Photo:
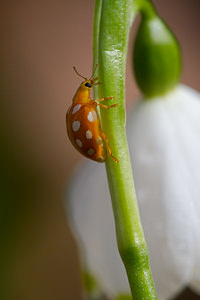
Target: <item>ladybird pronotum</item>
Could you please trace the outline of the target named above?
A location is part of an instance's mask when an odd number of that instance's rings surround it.
[[[108,100],[114,99],[114,97],[107,97],[96,100],[92,100],[90,97],[90,93],[92,86],[100,84],[97,77],[93,78],[95,72],[97,67],[97,64],[94,70],[92,76],[88,79],[79,74],[75,67],[74,68],[75,72],[81,77],[84,78],[84,82],[82,82],[75,95],[73,99],[73,103],[69,108],[66,115],[67,132],[70,140],[73,145],[81,154],[90,159],[99,162],[104,162],[107,157],[107,149],[109,154],[115,162],[119,162],[113,155],[110,148],[108,139],[105,133],[103,133],[97,108],[98,105],[106,109],[118,106],[115,104],[109,106],[98,103],[103,101]]]

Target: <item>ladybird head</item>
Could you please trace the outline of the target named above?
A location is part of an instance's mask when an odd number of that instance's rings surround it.
[[[88,79],[80,74],[76,69],[77,68],[73,67],[77,75],[83,78],[85,81],[81,83],[81,87],[85,89],[85,88],[89,90],[94,86],[92,85],[97,85],[101,83],[99,82],[98,81],[98,77],[93,78],[95,72],[98,66],[97,63],[92,74],[90,78]]]
[[[95,82],[99,79],[97,78],[93,78],[95,79],[90,79],[85,81],[81,83],[81,86],[82,88],[90,90],[94,85],[97,85],[101,83],[99,82]]]
[[[81,83],[81,87],[84,89],[86,89],[90,90],[93,86],[93,82],[91,80],[87,80]]]

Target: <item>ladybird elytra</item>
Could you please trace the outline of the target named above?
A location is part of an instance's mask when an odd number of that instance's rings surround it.
[[[73,68],[77,74],[84,79],[73,98],[73,101],[67,112],[66,117],[67,132],[70,140],[72,144],[81,154],[90,159],[99,162],[104,162],[107,157],[107,149],[109,154],[115,162],[119,161],[114,157],[110,148],[108,138],[102,130],[99,116],[97,106],[100,106],[106,109],[112,108],[118,106],[115,104],[109,106],[98,103],[107,100],[111,100],[115,97],[107,97],[96,100],[92,100],[90,97],[91,88],[95,85],[100,84],[98,77],[92,78],[97,68],[97,64],[90,78],[88,79],[79,74],[75,67]]]

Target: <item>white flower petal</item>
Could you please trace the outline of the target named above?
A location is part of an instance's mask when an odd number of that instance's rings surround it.
[[[76,175],[75,180],[70,183],[70,189],[68,197],[69,201],[68,206],[70,206],[70,218],[73,218],[72,223],[72,228],[76,227],[76,232],[78,232],[80,245],[82,247],[84,260],[86,260],[87,267],[92,273],[106,292],[111,295],[115,295],[120,291],[129,291],[129,286],[125,271],[118,252],[115,236],[115,229],[111,204],[107,182],[105,167],[89,161],[85,164],[84,168],[80,169]]]
[[[200,197],[200,193],[196,193],[195,185],[197,185],[198,180],[194,181],[194,173],[191,169],[193,160],[197,161],[200,150],[200,140],[197,133],[197,127],[200,126],[200,102],[193,101],[193,92],[189,89],[185,87],[181,87],[163,99],[157,99],[152,102],[140,103],[131,118],[130,123],[131,132],[134,137],[130,139],[130,146],[133,160],[136,188],[138,195],[144,229],[150,253],[151,264],[155,282],[160,299],[168,299],[171,295],[175,294],[185,285],[189,282],[191,275],[194,262],[193,252],[195,247],[194,236],[194,231],[196,215],[194,204],[194,199]],[[200,167],[196,169],[196,171],[200,177]],[[192,148],[195,144],[195,150]]]
[[[200,95],[187,87],[181,86],[165,97],[147,102],[140,102],[130,116],[128,124],[128,137],[134,169],[134,176],[144,230],[148,244],[152,269],[159,299],[167,299],[180,290],[192,279],[192,286],[198,290],[200,274],[200,246],[198,237],[199,231],[200,209],[200,162],[199,158],[200,148]],[[89,269],[99,281],[103,289],[110,295],[115,295],[120,292],[130,292],[124,268],[118,253],[115,237],[115,230],[105,171],[103,166],[88,162],[77,174],[70,189],[69,199],[71,206],[70,216],[80,237],[81,243],[85,250],[84,257],[87,261]]]

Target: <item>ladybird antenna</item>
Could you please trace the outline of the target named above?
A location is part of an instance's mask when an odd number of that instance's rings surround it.
[[[93,72],[90,78],[88,79],[91,80],[98,66],[98,64],[96,64],[94,68]]]
[[[87,80],[87,78],[83,76],[79,73],[75,67],[74,65],[73,68],[78,76],[82,77],[84,80]]]

